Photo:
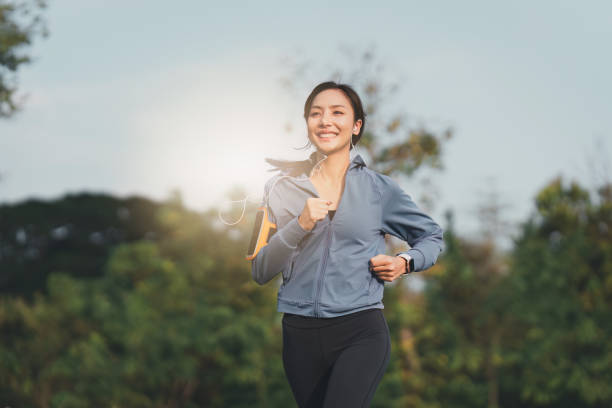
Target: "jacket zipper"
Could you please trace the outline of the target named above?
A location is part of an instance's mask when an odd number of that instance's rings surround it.
[[[317,291],[315,297],[315,306],[314,311],[315,317],[320,317],[320,303],[319,305],[320,297],[320,293],[322,288],[324,277],[326,267],[327,259],[329,255],[331,235],[331,219],[328,227],[325,251],[323,255],[324,256],[320,270],[319,274],[319,278],[317,284]]]
[[[320,317],[320,295],[323,283],[327,261],[329,255],[332,230],[332,224],[333,220],[330,218],[328,226],[327,236],[326,241],[326,246],[322,263],[319,273],[319,278],[317,284],[317,288],[315,298],[314,313],[315,317]],[[344,193],[346,193],[346,187],[348,176],[350,169],[350,163],[349,166],[349,170],[346,175],[344,184],[345,186]],[[336,209],[336,213],[334,217],[338,216],[338,212],[342,199]]]

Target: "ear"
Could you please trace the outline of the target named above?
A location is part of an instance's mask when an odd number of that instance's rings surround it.
[[[361,128],[362,122],[361,118],[360,120],[359,118],[355,123],[353,127],[353,134],[359,134]]]

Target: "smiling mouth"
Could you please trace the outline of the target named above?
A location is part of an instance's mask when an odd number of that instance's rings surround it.
[[[317,135],[318,137],[325,140],[333,138],[337,136],[337,134],[331,133],[322,133]]]

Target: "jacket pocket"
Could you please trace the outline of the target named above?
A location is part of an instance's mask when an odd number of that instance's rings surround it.
[[[297,251],[292,255],[291,260],[289,266],[286,270],[283,271],[283,284],[287,283],[291,278],[293,271],[297,254]]]

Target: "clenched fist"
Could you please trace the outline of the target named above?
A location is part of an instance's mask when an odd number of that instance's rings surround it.
[[[298,222],[303,229],[307,231],[311,231],[314,227],[316,222],[322,220],[328,214],[329,208],[332,203],[332,201],[319,198],[314,198],[312,197],[307,199],[304,208],[302,212],[298,218]]]
[[[406,268],[407,262],[405,258],[398,256],[391,256],[383,254],[379,254],[369,259],[370,271],[374,272],[380,279],[391,282],[399,277],[406,272]]]

